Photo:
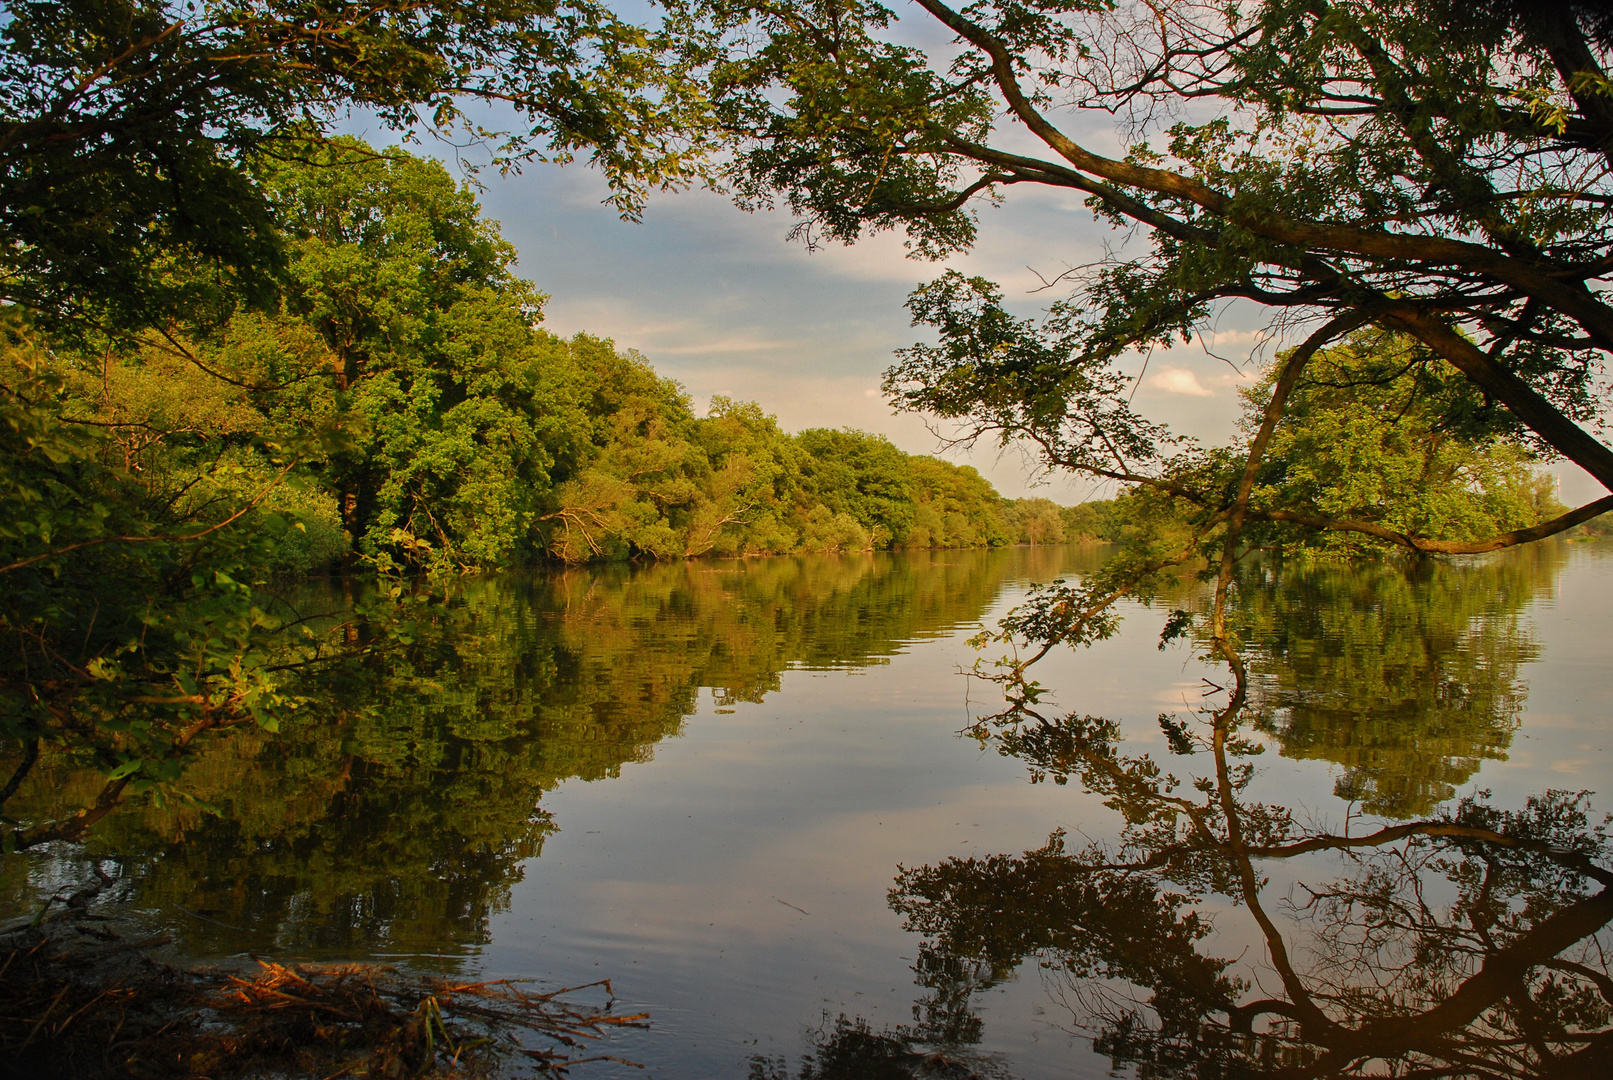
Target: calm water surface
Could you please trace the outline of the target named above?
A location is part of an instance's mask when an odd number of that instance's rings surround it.
[[[465,587],[465,637],[396,676],[342,717],[311,719],[276,738],[245,733],[198,762],[189,781],[218,815],[135,808],[107,822],[88,848],[43,852],[1,882],[8,911],[24,911],[104,857],[121,866],[120,900],[174,924],[189,955],[391,959],[437,969],[578,983],[609,976],[622,1009],[653,1017],[610,1048],[648,1071],[589,1065],[595,1075],[792,1078],[812,1053],[817,1076],[1095,1076],[1141,1068],[1156,1076],[1293,1068],[1294,1076],[1373,1071],[1375,1058],[1476,1075],[1593,1075],[1586,1054],[1613,1021],[1607,860],[1595,830],[1613,804],[1612,546],[1553,542],[1498,557],[1425,565],[1251,566],[1239,588],[1235,621],[1249,648],[1248,700],[1237,713],[1244,757],[1172,753],[1230,690],[1226,668],[1202,663],[1191,639],[1159,647],[1168,613],[1204,603],[1192,582],[1127,608],[1117,637],[1043,663],[1046,723],[983,742],[958,733],[1001,704],[995,689],[959,674],[982,655],[966,642],[1041,583],[1094,569],[1102,552],[1068,548],[708,562],[498,579]],[[1306,836],[1342,837],[1444,816],[1468,831],[1363,847],[1289,850]],[[66,770],[40,770],[30,799],[37,811],[95,782]],[[1195,777],[1229,797],[1194,833]],[[1212,842],[1235,824],[1243,848]]]

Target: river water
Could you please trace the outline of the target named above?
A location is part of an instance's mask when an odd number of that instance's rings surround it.
[[[117,901],[174,927],[186,956],[385,960],[435,970],[567,984],[610,978],[619,1012],[648,1013],[649,1025],[613,1036],[607,1051],[645,1066],[585,1065],[581,1076],[782,1077],[1199,1075],[1292,1067],[1300,1075],[1457,1061],[1477,1075],[1565,1075],[1613,1021],[1600,823],[1613,804],[1612,545],[1552,542],[1497,556],[1427,564],[1251,565],[1240,580],[1233,620],[1246,645],[1248,681],[1232,755],[1218,762],[1205,738],[1232,687],[1191,636],[1160,646],[1170,611],[1202,609],[1202,586],[1167,582],[1152,603],[1126,605],[1115,637],[1043,661],[1038,725],[959,733],[1002,706],[998,688],[961,672],[1006,650],[968,643],[1043,582],[1081,579],[1105,558],[1102,549],[1046,548],[698,562],[496,578],[465,585],[458,638],[353,691],[349,710],[291,725],[278,736],[242,732],[197,761],[186,781],[214,810],[132,807],[105,822],[90,844],[15,860],[0,884],[8,913],[27,912],[104,860],[120,874]],[[93,776],[43,767],[29,796],[36,811],[92,790]],[[1439,1031],[1423,1043],[1382,1023],[1433,1016]],[[1431,820],[1451,827],[1385,839],[1374,831]]]

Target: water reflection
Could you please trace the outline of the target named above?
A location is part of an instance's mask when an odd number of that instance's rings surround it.
[[[195,764],[190,784],[219,814],[137,807],[108,820],[88,850],[15,860],[4,903],[21,912],[83,869],[87,855],[117,856],[126,900],[178,921],[187,950],[342,956],[476,952],[514,896],[536,907],[559,896],[574,914],[519,936],[518,919],[500,920],[500,949],[533,972],[568,934],[581,954],[609,946],[612,976],[636,962],[670,1075],[750,1074],[758,1080],[1000,1076],[1045,1050],[1020,1042],[1023,1058],[1001,1057],[1002,987],[1018,978],[1062,1026],[1084,1032],[1112,1066],[1147,1077],[1590,1076],[1613,1035],[1608,841],[1584,797],[1541,791],[1532,802],[1454,801],[1513,747],[1527,700],[1525,665],[1540,653],[1527,604],[1556,588],[1563,548],[1544,546],[1483,562],[1325,567],[1270,563],[1248,567],[1229,595],[1237,661],[1207,684],[1206,711],[1156,715],[1152,682],[1102,716],[1035,708],[981,722],[990,777],[946,716],[933,723],[939,745],[969,766],[942,773],[914,754],[911,717],[836,744],[837,714],[804,736],[766,740],[803,719],[782,708],[693,724],[681,752],[715,731],[709,759],[664,753],[660,768],[696,788],[626,806],[602,825],[640,832],[695,871],[645,873],[646,845],[619,842],[613,864],[558,784],[585,777],[597,805],[631,763],[648,761],[701,708],[723,711],[773,695],[788,669],[876,668],[917,641],[978,623],[1008,581],[1090,569],[1098,554],[1056,550],[702,563],[468,583],[456,601],[452,635],[428,638],[344,688],[345,708],[270,738],[239,733]],[[892,669],[908,682],[829,678],[840,698],[799,693],[807,713],[861,695],[873,702],[844,727],[877,728],[897,686],[949,685],[955,652]],[[1004,854],[944,859],[985,837],[963,813],[993,800],[1036,825],[982,848]],[[869,873],[835,879],[809,901],[757,849],[820,871],[860,857]],[[804,984],[803,965],[852,985],[820,1020],[816,986],[784,1005],[765,979]],[[59,765],[39,769],[29,796],[37,813],[89,780]],[[694,1030],[688,1000],[759,1000],[744,1027],[727,1012]],[[739,1045],[766,1025],[793,1045],[801,1021],[811,1025],[806,1054]],[[1161,592],[1161,606],[1207,610],[1204,586],[1187,579]],[[863,799],[855,784],[890,783],[898,769],[920,790],[914,798]],[[598,863],[583,889],[541,888],[574,873],[563,845]],[[923,944],[915,954],[879,898],[897,859],[906,859],[889,904]],[[856,969],[870,951],[888,952],[895,982],[876,985]],[[831,791],[782,792],[782,772],[842,779]],[[685,905],[623,947],[607,922],[636,923]],[[770,771],[703,805],[725,770]],[[1113,813],[1072,816],[1075,788],[1094,793]],[[858,926],[850,881],[890,928]],[[895,1012],[856,1011],[892,984],[902,989]],[[705,810],[686,830],[645,822],[646,808],[665,818]],[[947,832],[917,838],[944,796]],[[1022,771],[1069,785],[1061,791],[1023,788]],[[906,1021],[907,961],[912,956],[918,997]],[[728,1023],[734,1046],[708,1037]]]
[[[274,736],[238,730],[197,760],[185,785],[216,812],[131,805],[105,821],[85,847],[7,861],[0,902],[9,913],[29,912],[104,855],[122,866],[121,901],[176,920],[184,949],[203,955],[252,951],[332,956],[463,953],[487,941],[489,917],[507,907],[511,887],[558,825],[540,805],[543,795],[567,779],[616,777],[625,763],[649,761],[658,742],[677,734],[707,688],[721,709],[777,690],[784,669],[878,665],[909,643],[978,620],[1006,581],[1025,575],[1045,579],[1098,556],[1065,549],[697,562],[473,581],[456,597],[449,632],[428,636],[343,686],[338,715],[312,716]],[[96,775],[43,761],[16,804],[24,815],[45,815],[99,787]]]
[[[914,1009],[920,1026],[885,1033],[910,1044],[979,1041],[970,1009],[979,992],[1034,962],[1058,1005],[1115,1069],[1134,1068],[1144,1077],[1587,1077],[1604,1075],[1613,1036],[1613,849],[1585,794],[1544,790],[1520,808],[1493,808],[1482,794],[1437,809],[1479,766],[1507,748],[1525,698],[1518,667],[1536,648],[1520,616],[1522,604],[1550,584],[1560,563],[1548,552],[1469,566],[1381,565],[1360,570],[1260,567],[1240,579],[1227,615],[1243,646],[1221,652],[1228,675],[1198,715],[1157,717],[1171,751],[1165,760],[1126,751],[1127,724],[1098,716],[1044,713],[1034,693],[981,722],[975,733],[1040,776],[1080,783],[1124,822],[1112,839],[1075,841],[1059,830],[1038,851],[940,862],[900,872],[889,901],[924,942],[916,970],[928,993]],[[1338,793],[1381,817],[1333,823],[1259,797],[1260,732],[1291,757],[1323,757],[1346,766]],[[1248,922],[1257,951],[1229,927]]]
[[[1338,564],[1264,564],[1245,571],[1232,595],[1230,621],[1249,648],[1248,664],[1256,700],[1254,726],[1276,738],[1284,756],[1329,760],[1344,767],[1335,792],[1373,814],[1406,817],[1428,813],[1471,779],[1485,760],[1504,759],[1523,710],[1526,688],[1519,675],[1521,665],[1538,657],[1538,648],[1522,612],[1527,605],[1552,586],[1566,559],[1564,544],[1535,545],[1499,559]]]

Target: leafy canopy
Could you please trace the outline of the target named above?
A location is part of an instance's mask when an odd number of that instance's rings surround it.
[[[585,156],[607,175],[617,207],[632,217],[651,187],[688,183],[700,176],[699,131],[658,38],[595,2],[399,3],[304,3],[282,0],[206,0],[181,7],[147,0],[24,0],[10,4],[0,34],[0,298],[64,319],[124,329],[229,312],[241,296],[260,304],[272,297],[285,263],[268,194],[243,167],[254,155],[296,155],[309,138],[322,139],[351,109],[363,110],[406,139],[425,132],[469,138],[489,148],[496,167]]]
[[[1366,324],[1399,334],[1470,381],[1486,403],[1500,403],[1511,435],[1545,452],[1570,458],[1613,487],[1613,453],[1582,427],[1601,407],[1597,376],[1613,338],[1613,310],[1600,293],[1612,227],[1608,181],[1613,111],[1606,70],[1613,27],[1600,5],[1283,0],[1220,4],[985,0],[961,9],[919,0],[915,16],[953,40],[932,52],[913,47],[893,8],[859,0],[790,5],[713,2],[687,8],[713,35],[706,51],[716,105],[735,141],[729,174],[743,203],[785,202],[800,218],[800,236],[851,242],[872,231],[903,229],[918,255],[942,258],[974,243],[978,209],[1025,185],[1079,194],[1095,216],[1124,233],[1109,256],[1059,277],[1073,291],[1038,321],[1015,319],[992,283],[951,273],[913,295],[914,320],[937,330],[940,342],[908,350],[886,381],[899,406],[967,420],[977,432],[1033,440],[1057,466],[1193,495],[1226,525],[1239,490],[1238,471],[1266,450],[1258,437],[1209,477],[1180,477],[1179,445],[1133,412],[1121,361],[1134,352],[1185,340],[1228,301],[1264,306],[1281,329],[1314,334],[1289,357],[1297,378],[1316,349]],[[1273,426],[1282,422],[1286,390],[1272,394]],[[1093,118],[1117,122],[1113,151]]]

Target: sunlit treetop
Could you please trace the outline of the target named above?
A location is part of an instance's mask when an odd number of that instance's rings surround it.
[[[618,209],[631,218],[651,188],[688,182],[700,173],[682,82],[662,61],[659,39],[596,2],[350,3],[340,0],[195,0],[183,4],[128,0],[8,3],[0,47],[0,300],[110,327],[145,326],[272,294],[282,259],[266,201],[241,166],[253,154],[290,154],[357,112],[410,140],[429,133],[476,147],[470,156],[510,170],[532,161],[585,158],[604,171]]]

